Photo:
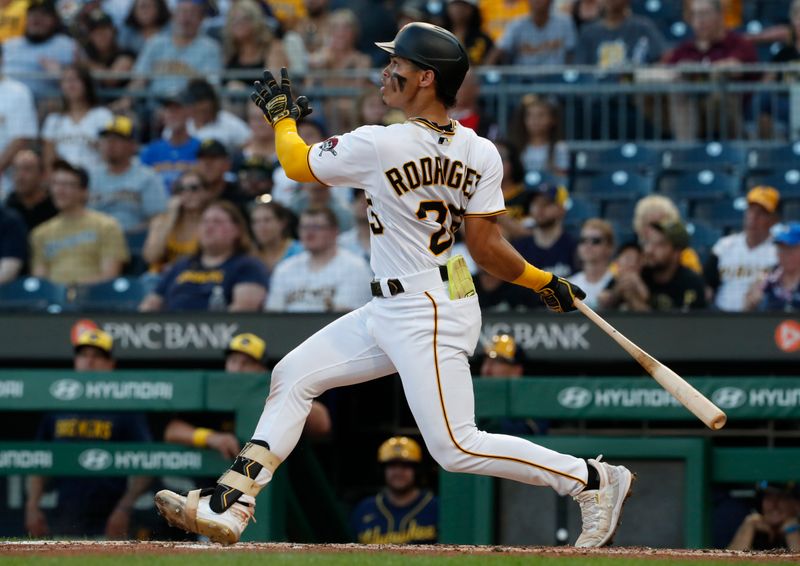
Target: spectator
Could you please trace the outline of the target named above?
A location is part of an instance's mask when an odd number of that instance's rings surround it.
[[[502,312],[521,311],[539,307],[540,303],[536,297],[527,292],[525,288],[506,282],[490,274],[482,269],[479,269],[477,275],[473,278],[480,305],[482,311]]]
[[[555,104],[535,95],[525,95],[511,123],[511,139],[518,149],[523,166],[526,172],[536,171],[547,172],[557,175],[565,175],[569,167],[569,151],[560,133],[561,125],[558,110]]]
[[[576,30],[579,31],[586,25],[596,21],[602,16],[602,0],[573,0],[569,6],[569,12]]]
[[[599,295],[609,284],[613,278],[610,266],[615,245],[613,227],[607,222],[598,218],[590,218],[583,224],[578,242],[577,253],[583,270],[571,276],[570,282],[573,282],[586,292],[586,298],[582,301],[592,308],[597,308]]]
[[[32,537],[61,536],[93,537],[104,536],[110,539],[125,539],[129,537],[130,518],[135,502],[149,487],[152,478],[144,476],[131,476],[93,477],[59,477],[29,476],[28,495],[25,507],[25,529]],[[41,421],[37,436],[38,441],[56,444],[65,443],[85,443],[89,447],[108,443],[148,442],[152,440],[144,415],[128,411],[116,412],[108,411],[92,412],[64,411],[46,414]],[[113,338],[99,328],[82,331],[75,342],[74,370],[78,372],[113,372],[116,364],[112,354]],[[58,491],[58,506],[47,514],[39,507],[47,486]]]
[[[26,16],[28,2],[25,0],[0,0],[0,45],[7,40],[13,38],[18,37],[23,35],[25,30]]]
[[[572,53],[576,46],[576,33],[574,25],[570,18],[552,10],[552,0],[529,0],[530,13],[512,21],[505,30],[494,51],[487,60],[487,64],[503,63],[527,67],[560,66],[570,62]]]
[[[668,222],[681,222],[680,212],[672,200],[662,195],[650,195],[640,199],[637,203],[634,210],[633,228],[640,242],[645,240],[652,229],[653,224]],[[694,249],[686,247],[681,254],[681,264],[699,274],[703,271],[699,257]]]
[[[123,266],[130,258],[121,226],[114,217],[86,208],[89,189],[88,173],[82,168],[74,166],[65,161],[55,161],[50,181],[51,196],[58,212],[55,217],[41,224],[31,233],[32,263],[32,275],[63,284],[87,284],[105,281],[119,276]]]
[[[423,452],[417,442],[407,436],[395,436],[382,443],[378,450],[378,461],[383,471],[385,485],[381,492],[358,503],[351,514],[351,523],[357,542],[365,544],[435,544],[438,539],[438,500],[432,492],[419,488],[419,478]]]
[[[523,183],[525,172],[516,146],[504,140],[498,140],[494,142],[503,162],[503,175],[501,186],[506,208],[506,214],[498,216],[498,221],[507,239],[511,240],[525,236],[530,235],[530,229],[525,226],[530,200],[530,194],[526,191]]]
[[[306,209],[300,216],[299,229],[300,239],[305,251],[278,264],[273,273],[271,289],[266,308],[271,311],[296,312],[321,312],[348,311],[358,308],[370,300],[369,282],[372,278],[371,270],[362,258],[338,246],[336,239],[338,228],[336,216],[330,209]]]
[[[777,251],[771,235],[771,229],[778,220],[778,210],[780,203],[780,194],[775,188],[767,186],[756,186],[747,193],[747,208],[744,214],[743,231],[723,237],[714,244],[704,269],[705,279],[714,293],[714,305],[719,309],[725,311],[743,311],[746,294],[756,281],[763,279],[766,275],[778,262]]]
[[[790,222],[776,230],[773,239],[777,251],[778,265],[765,280],[761,280],[755,283],[748,293],[746,299],[746,310],[775,311],[791,312],[800,310],[800,222]]]
[[[23,83],[10,78],[3,73],[5,55],[3,51],[3,44],[0,42],[0,125],[0,185],[0,196],[8,195],[12,182],[9,168],[16,154],[37,137],[37,116],[33,98],[30,89]]]
[[[17,211],[23,219],[29,232],[44,222],[54,217],[58,212],[44,184],[45,172],[42,157],[31,149],[23,149],[17,153],[13,160],[14,182],[14,191],[7,197],[6,206]]]
[[[141,52],[148,40],[167,30],[171,15],[166,0],[134,0],[131,4],[129,12],[120,31],[119,42],[122,49],[135,53]]]
[[[476,66],[488,63],[487,58],[493,47],[493,41],[483,30],[482,16],[478,4],[478,0],[447,0],[444,15],[444,27],[452,32],[465,46],[471,66]]]
[[[353,189],[353,194],[351,204],[353,223],[353,227],[340,233],[337,239],[338,245],[342,248],[361,256],[368,262],[370,261],[370,241],[371,235],[375,229],[380,233],[380,228],[371,224],[371,201],[365,190]]]
[[[214,200],[224,200],[230,202],[239,208],[242,214],[246,214],[247,206],[250,200],[241,190],[235,177],[232,172],[232,163],[227,149],[219,140],[207,139],[201,143],[197,155],[198,159],[197,168],[204,180]]]
[[[230,419],[215,416],[203,419],[195,413],[178,415],[171,419],[164,429],[164,441],[191,447],[216,449],[224,458],[233,460],[242,449],[234,431],[234,422]],[[265,341],[251,333],[242,333],[233,337],[225,350],[225,372],[235,374],[265,374],[267,370],[267,354]],[[304,428],[304,433],[317,438],[327,436],[331,430],[331,421],[327,407],[318,401],[314,401]]]
[[[27,259],[28,252],[27,239],[27,229],[21,216],[13,209],[0,204],[0,285],[9,282],[17,278],[21,273]]]
[[[298,32],[308,53],[312,53],[320,49],[329,36],[329,21],[330,13],[329,0],[304,0],[305,16],[297,21],[294,30]]]
[[[572,235],[564,230],[565,204],[569,197],[565,187],[544,182],[528,189],[532,194],[528,212],[535,222],[531,235],[513,240],[512,244],[528,262],[554,274],[559,277],[566,277],[576,271],[576,257],[577,243]]]
[[[618,250],[614,261],[615,275],[606,288],[598,294],[597,301],[599,307],[608,310],[612,309],[629,310],[629,306],[625,300],[626,296],[646,296],[648,292],[647,287],[642,280],[641,275],[643,265],[642,250],[636,241],[623,243]]]
[[[586,65],[595,65],[602,69],[613,69],[627,66],[652,64],[660,60],[665,50],[665,43],[662,36],[650,19],[633,14],[630,7],[630,0],[602,0],[603,14],[601,19],[582,28],[578,37],[575,59],[575,63]]]
[[[142,253],[144,260],[150,264],[150,272],[160,273],[174,264],[177,260],[192,256],[198,252],[198,235],[202,214],[211,200],[211,196],[200,174],[195,170],[190,169],[181,174],[173,186],[172,195],[168,203],[166,212],[159,214],[152,219]]]
[[[246,115],[250,135],[248,140],[241,149],[242,154],[245,158],[258,157],[273,165],[275,167],[279,167],[275,146],[275,139],[274,130],[264,118],[259,108],[253,104],[248,104]]]
[[[505,31],[512,21],[530,14],[529,0],[481,0],[479,4],[484,25],[483,28],[494,42],[497,43]]]
[[[520,379],[524,374],[525,353],[510,334],[500,334],[492,337],[491,342],[486,345],[480,371],[480,377],[485,379],[490,378]],[[480,425],[481,430],[496,433],[514,435],[523,435],[546,434],[549,423],[543,420],[539,421],[531,418],[511,417],[500,417],[489,419],[482,419]]]
[[[165,211],[167,202],[166,192],[161,179],[154,171],[134,158],[137,152],[132,123],[128,117],[116,116],[100,131],[100,150],[103,161],[91,170],[91,193],[90,204],[92,208],[110,215],[117,219],[126,233],[136,233],[145,231],[153,217]]]
[[[179,311],[226,310],[230,312],[254,312],[260,310],[267,293],[268,275],[260,261],[250,255],[251,243],[246,222],[238,208],[226,201],[216,201],[209,205],[203,213],[199,230],[199,250],[195,255],[177,261],[161,278],[155,290],[146,297],[140,305],[140,311]]]
[[[113,115],[109,109],[99,105],[93,80],[87,67],[80,65],[69,65],[64,70],[60,79],[62,106],[61,111],[48,114],[42,127],[41,135],[43,142],[43,157],[48,171],[57,159],[65,159],[77,167],[89,168],[96,165],[101,160],[97,147],[100,131],[113,120]]]
[[[140,159],[143,164],[152,168],[159,174],[165,187],[172,187],[175,181],[181,173],[193,167],[197,162],[201,141],[188,133],[188,109],[179,92],[162,98],[159,113],[159,117],[164,126],[162,137],[154,140],[142,148],[140,155]]]
[[[53,0],[29,0],[24,35],[10,39],[3,44],[4,54],[4,72],[10,76],[20,75],[19,80],[28,86],[36,100],[40,101],[53,93],[56,89],[55,77],[59,75],[63,67],[74,62],[79,48],[74,40],[61,32],[62,25]],[[40,75],[46,75],[53,78],[45,78]]]
[[[273,198],[285,206],[291,206],[295,198],[301,187],[301,184],[291,179],[289,179],[282,167],[277,167],[273,176],[274,182],[274,186],[272,194]],[[323,141],[328,137],[324,127],[320,122],[312,119],[305,118],[297,124],[299,135],[306,143],[312,145]]]
[[[458,121],[461,125],[472,129],[482,136],[496,137],[496,125],[491,117],[480,107],[480,79],[471,68],[467,74],[457,94],[455,106],[448,112],[451,118]]]
[[[706,308],[704,282],[698,274],[680,264],[680,252],[688,245],[689,237],[684,226],[679,222],[667,222],[652,225],[653,229],[642,243],[644,255],[644,265],[639,282],[633,276],[625,287],[612,282],[611,287],[628,309],[634,311],[685,311]]]
[[[134,52],[121,48],[117,39],[117,31],[110,16],[98,8],[88,12],[85,20],[86,26],[86,36],[84,46],[86,64],[92,72],[130,73],[135,61],[135,56]],[[105,88],[121,88],[127,85],[128,79],[108,77],[99,80],[99,84]]]
[[[253,0],[238,0],[228,10],[223,36],[223,52],[226,71],[240,71],[249,70],[259,76],[264,69],[277,69],[290,66],[281,42],[269,28],[261,6]],[[226,89],[248,89],[252,82],[252,77],[243,77],[226,81]]]
[[[296,191],[293,197],[289,208],[298,216],[306,210],[311,209],[328,208],[333,211],[337,219],[337,228],[341,231],[348,231],[353,225],[353,213],[339,200],[338,196],[334,194],[329,186],[317,182],[315,183],[308,183],[301,186],[301,190]]]
[[[331,71],[335,77],[340,74],[339,78],[326,78],[319,81],[317,86],[326,88],[357,87],[370,87],[368,79],[354,76],[352,71],[371,69],[372,63],[370,57],[356,48],[360,31],[358,20],[355,14],[350,9],[340,9],[332,12],[328,20],[328,35],[322,45],[315,51],[309,50],[309,69]],[[347,130],[356,127],[356,110],[351,97],[337,97],[328,99],[324,105],[325,121],[335,130]]]
[[[708,65],[709,71],[721,70],[747,63],[756,63],[758,58],[755,47],[746,39],[736,32],[726,30],[720,0],[692,0],[689,13],[689,21],[694,37],[681,43],[663,59],[666,64],[679,66],[683,63]],[[712,138],[719,136],[729,137],[741,134],[742,99],[738,94],[721,94],[717,91],[697,95],[675,94],[670,97],[670,120],[673,136],[678,140],[695,140],[699,137]],[[691,73],[683,75],[684,80],[711,82],[717,81],[721,75],[714,73]],[[739,73],[728,73],[724,75],[730,80],[744,77]],[[707,123],[711,125],[711,131],[703,131]]]
[[[755,511],[746,517],[727,549],[741,551],[786,549],[790,553],[800,552],[800,494],[794,482],[781,486],[762,482],[767,485],[759,486],[759,511]]]
[[[258,249],[258,256],[265,265],[271,274],[279,262],[303,252],[303,247],[292,235],[292,228],[295,223],[296,219],[291,211],[277,202],[259,202],[253,207],[250,218],[252,230]]]
[[[178,0],[175,7],[171,33],[153,36],[144,46],[138,57],[134,67],[134,73],[153,77],[151,82],[147,85],[147,79],[139,78],[130,83],[130,90],[139,90],[148,85],[150,95],[160,97],[183,88],[190,77],[196,76],[212,78],[218,76],[222,70],[222,56],[220,48],[216,41],[199,33],[206,7],[206,0]]]
[[[273,186],[273,175],[275,167],[275,163],[255,155],[246,159],[240,164],[237,176],[242,193],[250,200],[257,199],[263,200],[264,199],[272,200],[271,194]]]
[[[214,87],[204,79],[199,78],[190,80],[185,89],[183,97],[189,109],[188,131],[190,135],[203,141],[212,139],[221,142],[231,151],[238,150],[248,141],[251,136],[250,128],[242,119],[226,110],[222,109],[219,97]]]

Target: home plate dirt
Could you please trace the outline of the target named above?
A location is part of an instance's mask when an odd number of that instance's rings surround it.
[[[210,552],[308,553],[382,553],[425,555],[460,555],[469,554],[480,555],[493,554],[559,556],[601,555],[610,556],[665,558],[745,560],[769,563],[799,563],[800,555],[783,552],[744,552],[721,550],[658,549],[643,547],[613,547],[601,549],[579,549],[572,547],[522,547],[455,545],[384,545],[265,543],[241,543],[228,547],[207,543],[121,541],[10,541],[0,543],[0,555],[82,555],[163,554]]]

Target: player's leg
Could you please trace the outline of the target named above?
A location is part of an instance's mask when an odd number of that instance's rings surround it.
[[[214,488],[190,493],[185,496],[166,491],[157,493],[156,502],[161,513],[171,522],[184,529],[206,535],[216,542],[231,543],[236,542],[253,514],[255,497],[271,479],[275,469],[290,453],[299,439],[313,399],[331,388],[363,382],[395,372],[395,368],[371,337],[370,327],[372,323],[369,305],[345,315],[313,335],[287,355],[273,370],[269,396],[252,438]]]
[[[480,317],[476,302],[469,298],[452,302],[444,292],[429,292],[426,296],[427,308],[421,307],[417,317],[416,339],[410,339],[408,333],[414,326],[403,320],[395,328],[393,341],[378,341],[393,361],[401,377],[408,402],[431,455],[448,471],[497,476],[530,484],[551,486],[558,494],[574,496],[581,504],[584,517],[594,524],[584,525],[584,537],[577,542],[589,546],[599,546],[608,542],[617,524],[623,501],[629,490],[631,477],[626,469],[562,454],[517,437],[488,433],[478,430],[475,424],[473,386],[467,358],[473,351],[480,329]],[[612,499],[610,513],[600,518],[600,524],[595,525],[595,507],[589,508],[581,500],[590,494],[595,495],[599,487],[609,487],[602,494],[604,499]],[[430,332],[430,340],[421,340],[419,336],[426,324]]]

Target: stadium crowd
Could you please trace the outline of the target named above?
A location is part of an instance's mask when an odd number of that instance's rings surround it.
[[[800,1],[689,0],[683,3],[624,0],[456,0],[392,3],[351,0],[228,0],[108,0],[102,1],[0,0],[0,195],[0,309],[91,310],[101,304],[121,309],[313,312],[353,310],[369,299],[369,202],[361,190],[291,182],[276,159],[273,131],[253,105],[244,103],[251,79],[264,68],[287,67],[310,92],[360,91],[360,96],[326,96],[312,101],[316,113],[300,124],[300,133],[309,144],[364,124],[388,124],[405,119],[383,105],[368,71],[386,63],[373,41],[390,37],[407,21],[426,20],[451,29],[465,44],[473,65],[452,112],[457,120],[494,140],[505,164],[503,190],[509,214],[500,221],[508,237],[529,262],[580,283],[596,308],[633,310],[797,310],[800,303],[800,143],[792,146],[788,97],[775,105],[754,95],[701,96],[677,92],[669,96],[670,140],[694,145],[656,151],[618,131],[616,148],[575,149],[563,135],[562,99],[529,94],[517,97],[509,124],[499,124],[481,96],[487,66],[542,68],[587,65],[600,70],[633,69],[605,79],[635,80],[636,71],[658,64],[657,80],[716,80],[718,72],[740,81],[786,81],[794,77],[729,70],[745,63],[800,61]],[[483,309],[539,309],[537,298],[474,269]],[[743,149],[722,135],[740,127],[726,120],[754,123],[752,132],[784,132],[780,147]],[[682,64],[705,64],[709,72],[699,75],[680,70]],[[646,114],[648,109],[631,105],[623,113]]]

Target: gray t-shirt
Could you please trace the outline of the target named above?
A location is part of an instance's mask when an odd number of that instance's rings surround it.
[[[145,228],[151,217],[166,210],[167,196],[160,176],[151,168],[134,161],[128,170],[119,175],[111,174],[105,164],[91,170],[90,175],[90,207],[113,217],[121,224],[125,232],[136,231]]]
[[[624,21],[618,28],[609,29],[602,20],[583,27],[578,38],[578,44],[575,55],[575,64],[596,65],[603,70],[628,65],[639,65],[657,62],[662,56],[665,50],[665,42],[659,31],[648,18],[634,15]]]
[[[201,76],[213,82],[222,70],[222,54],[217,41],[205,36],[199,36],[191,43],[182,47],[175,45],[171,36],[162,34],[152,38],[146,43],[135,64],[134,71],[138,73],[155,74],[150,82],[149,89],[153,95],[160,96],[176,92],[184,87],[189,78]]]
[[[32,43],[24,36],[16,37],[8,40],[3,44],[2,63],[4,73],[15,78],[29,87],[37,101],[47,97],[57,97],[60,93],[57,75],[51,75],[52,78],[29,76],[33,74],[47,75],[42,60],[52,60],[63,66],[74,63],[78,48],[77,43],[70,37],[63,34],[57,34],[43,42],[39,43]]]
[[[507,60],[510,64],[535,66],[548,65],[565,65],[567,54],[573,51],[576,44],[576,32],[573,22],[569,17],[558,14],[552,14],[543,28],[537,27],[528,15],[513,20],[508,26],[498,43],[498,47],[506,53]]]

